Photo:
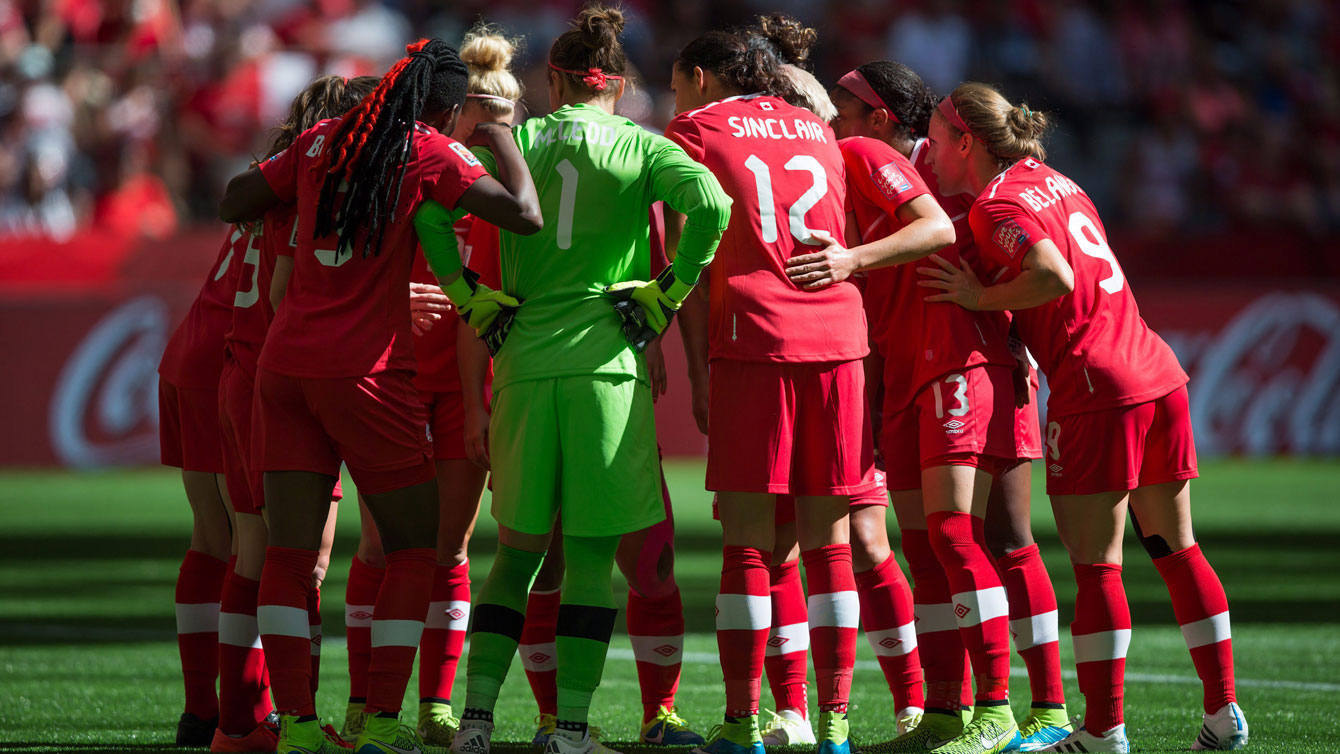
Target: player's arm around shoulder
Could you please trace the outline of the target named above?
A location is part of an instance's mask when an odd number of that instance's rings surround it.
[[[476,128],[472,142],[488,147],[496,164],[496,179],[486,172],[477,179],[460,195],[457,205],[487,222],[519,235],[531,235],[543,228],[543,221],[537,193],[529,170],[509,128],[503,124],[481,123]],[[475,163],[482,168],[480,159],[476,156]],[[471,153],[462,147],[466,155]]]

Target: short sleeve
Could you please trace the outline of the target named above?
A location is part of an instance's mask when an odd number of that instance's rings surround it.
[[[449,209],[455,209],[462,194],[477,180],[487,174],[479,158],[461,143],[439,134],[433,134],[422,139],[420,159],[424,165],[436,165],[436,175],[425,176],[424,199],[433,199]]]
[[[1046,232],[1026,210],[1010,201],[996,199],[976,202],[970,211],[969,220],[975,244],[986,263],[1007,267],[1018,272],[1026,252],[1037,243],[1048,238]]]
[[[917,171],[905,157],[892,149],[882,150],[871,149],[865,144],[866,140],[855,140],[841,144],[849,188],[891,216],[904,204],[919,196],[929,194],[929,190]]]
[[[665,131],[664,136],[682,148],[694,161],[702,162],[706,153],[703,136],[696,122],[686,115],[680,115],[673,119]]]
[[[299,155],[321,146],[312,144],[314,138],[325,139],[324,135],[315,135],[312,128],[297,137],[296,141],[283,151],[260,164],[259,168],[271,190],[285,203],[293,202],[296,198],[299,172]]]
[[[501,290],[500,253],[500,236],[498,227],[476,218],[470,225],[465,244],[468,254],[468,267],[480,276],[480,282],[495,290]]]

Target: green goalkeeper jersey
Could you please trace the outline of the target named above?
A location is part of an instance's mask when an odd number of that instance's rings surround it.
[[[649,208],[658,200],[687,216],[673,265],[675,277],[692,286],[712,256],[729,219],[731,201],[712,174],[666,138],[650,133],[633,122],[588,105],[565,106],[545,117],[532,119],[514,129],[514,137],[534,179],[543,216],[543,229],[532,236],[501,233],[502,291],[523,301],[505,344],[495,359],[495,389],[523,380],[572,375],[616,374],[647,380],[644,360],[629,347],[605,287],[614,283],[650,279]]]

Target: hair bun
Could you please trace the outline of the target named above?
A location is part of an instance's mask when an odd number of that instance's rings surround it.
[[[758,27],[764,37],[775,46],[785,62],[802,67],[808,58],[812,47],[817,40],[817,32],[812,28],[806,27],[796,19],[781,13],[774,13],[769,15],[759,17]]]
[[[492,71],[504,71],[509,69],[517,48],[513,42],[505,37],[494,27],[482,25],[475,27],[468,32],[463,40],[460,50],[460,57],[469,67],[483,72]]]
[[[1016,137],[1023,141],[1035,141],[1041,138],[1049,126],[1048,120],[1045,114],[1031,109],[1025,104],[1010,108],[1006,115],[1007,124]]]
[[[600,5],[587,5],[577,17],[576,26],[581,31],[584,45],[592,49],[610,48],[618,44],[618,38],[625,28],[625,16],[620,8]]]

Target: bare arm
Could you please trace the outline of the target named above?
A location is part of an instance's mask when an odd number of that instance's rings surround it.
[[[269,210],[281,204],[281,200],[274,192],[258,167],[253,167],[229,181],[219,208],[219,216],[222,221],[229,223],[237,223],[258,220]]]
[[[462,320],[458,320],[457,350],[458,366],[461,375],[465,425],[465,445],[467,456],[474,463],[485,469],[490,467],[488,448],[488,430],[490,417],[486,403],[485,384],[489,362],[489,354],[483,341],[477,337],[474,328]]]
[[[707,276],[702,276],[699,284],[683,303],[678,315],[678,319],[692,395],[692,406],[694,417],[701,433],[707,434],[708,420],[709,373],[708,351],[709,289]]]
[[[950,301],[971,310],[992,311],[1027,309],[1045,304],[1069,293],[1074,290],[1074,272],[1056,245],[1050,239],[1043,239],[1029,248],[1022,261],[1020,274],[1008,282],[984,287],[965,259],[960,269],[938,256],[931,257],[940,268],[922,267],[918,271],[925,277],[917,283],[923,287],[939,289],[944,292],[925,297],[927,302]]]
[[[667,260],[673,262],[676,256],[679,242],[686,222],[686,216],[668,206],[663,205],[664,231],[664,249]]]
[[[807,289],[815,289],[841,282],[855,272],[897,265],[923,258],[953,243],[956,237],[953,224],[938,203],[927,193],[899,206],[895,214],[904,227],[883,238],[846,249],[838,240],[826,235],[815,234],[815,238],[827,244],[821,251],[791,258],[787,263],[787,272],[792,282]]]
[[[544,226],[537,194],[529,170],[506,125],[495,123],[479,123],[475,129],[475,137],[491,149],[496,162],[497,180],[487,176],[476,181],[460,196],[457,206],[502,229],[522,235],[532,235]]]
[[[277,311],[286,293],[294,268],[294,258],[290,256],[278,255],[275,260],[275,266],[268,295],[273,310]]]

